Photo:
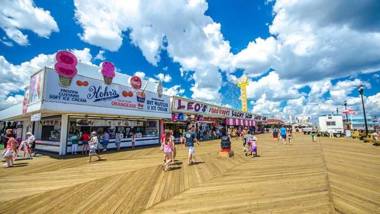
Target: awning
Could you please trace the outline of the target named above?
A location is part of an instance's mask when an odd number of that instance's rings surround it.
[[[226,125],[237,126],[242,126],[249,127],[256,126],[256,124],[255,120],[251,119],[245,119],[231,118],[227,118],[226,121]]]

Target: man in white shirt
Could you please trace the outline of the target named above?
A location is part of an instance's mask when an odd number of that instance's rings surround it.
[[[30,150],[30,154],[32,154],[32,156],[35,156],[35,139],[34,135],[30,132],[27,132],[26,135],[27,138],[26,141],[29,146]]]

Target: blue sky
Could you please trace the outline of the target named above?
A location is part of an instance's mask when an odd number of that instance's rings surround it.
[[[6,88],[0,95],[1,109],[21,100],[22,91],[19,87],[31,70],[48,62],[54,52],[61,49],[77,50],[88,63],[99,64],[103,58],[114,63],[119,71],[133,75],[136,71],[148,78],[162,78],[167,94],[179,95],[230,106],[240,109],[239,90],[235,87],[236,79],[245,74],[251,79],[248,91],[250,111],[276,117],[288,118],[329,112],[337,107],[341,108],[344,100],[348,100],[351,107],[359,112],[360,108],[356,87],[360,84],[366,85],[366,99],[370,113],[374,115],[380,114],[380,52],[380,23],[374,20],[378,16],[375,10],[380,4],[374,0],[363,3],[347,3],[341,0],[332,3],[326,0],[310,1],[296,1],[291,4],[285,1],[260,1],[198,0],[158,1],[153,4],[146,1],[112,1],[108,4],[104,1],[63,1],[29,0],[23,3],[6,0],[0,15],[0,76],[1,74],[0,88]],[[330,8],[346,8],[354,7],[363,8],[348,14],[339,14]],[[45,14],[42,18],[36,19],[37,10]],[[313,11],[326,11],[323,15],[313,14]],[[10,73],[14,74],[14,79],[6,76]]]

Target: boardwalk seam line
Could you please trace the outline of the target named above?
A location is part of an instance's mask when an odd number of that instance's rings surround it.
[[[205,183],[209,182],[217,178],[224,176],[224,174],[230,172],[228,171],[232,170],[238,166],[242,166],[237,163],[233,163],[234,165],[230,168],[229,168],[220,174],[214,177],[213,177],[206,181],[200,183],[196,185],[191,186],[191,185],[187,188],[184,189],[184,190],[177,193],[169,197],[164,200],[160,201],[157,203],[153,204],[149,207],[144,208],[143,211],[143,212],[153,208],[158,205],[177,196],[182,194],[190,190],[190,189],[198,187]],[[198,156],[201,157],[201,156],[202,155]],[[205,153],[208,154],[210,153]],[[241,156],[240,158],[242,158]]]
[[[326,160],[325,161],[325,156],[322,144],[320,141],[318,143],[320,147],[322,160],[325,167],[324,166],[326,173],[326,179],[328,191],[329,200],[333,209],[334,212],[336,212],[335,204],[334,201],[331,189],[329,176],[329,172]]]

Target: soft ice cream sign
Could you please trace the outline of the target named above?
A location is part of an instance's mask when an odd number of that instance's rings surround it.
[[[45,84],[46,89],[44,95],[44,101],[69,104],[74,104],[95,106],[128,109],[138,109],[153,112],[169,113],[169,97],[165,96],[159,97],[154,93],[135,88],[111,83],[115,75],[113,63],[107,62],[103,62],[100,67],[101,67],[100,73],[103,75],[103,81],[77,75],[76,64],[76,57],[69,52],[57,53],[57,62],[55,68],[57,70],[47,70]]]
[[[230,115],[230,111],[231,110],[220,107],[200,102],[179,98],[174,98],[173,101],[174,102],[173,107],[174,107],[173,111],[179,112],[196,114],[200,114],[208,116],[225,117],[231,116]]]
[[[44,95],[44,101],[49,102],[95,106],[112,108],[131,109],[136,109],[153,112],[169,113],[169,97],[165,96],[159,98],[157,94],[149,91],[136,90],[130,87],[116,84],[107,85],[101,80],[97,80],[78,75],[73,78],[73,83],[68,87],[60,87],[58,74],[52,70],[47,70],[46,74],[46,89]]]

